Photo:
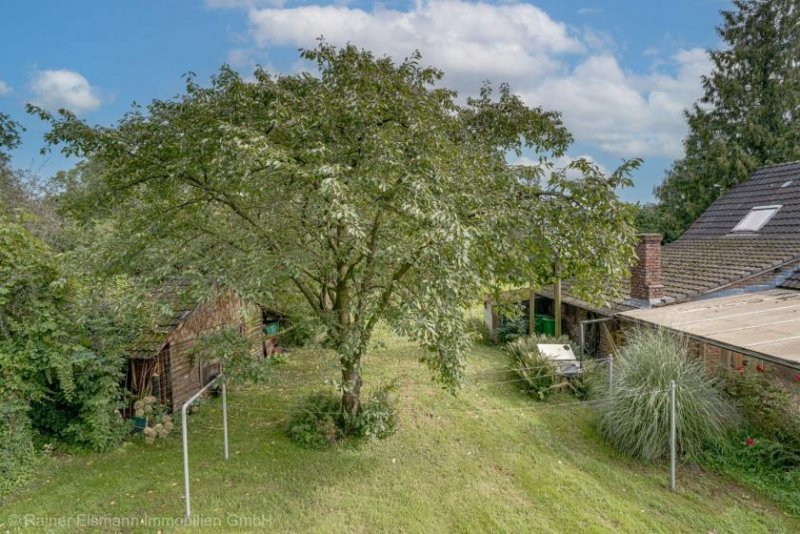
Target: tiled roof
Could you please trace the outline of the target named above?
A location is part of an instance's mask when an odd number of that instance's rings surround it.
[[[755,239],[748,237],[724,237],[713,239],[681,239],[664,247],[662,251],[662,279],[666,296],[677,301],[685,300],[778,267],[790,261],[800,258],[800,225],[795,231],[795,239]]]
[[[800,161],[762,168],[754,172],[749,180],[730,189],[714,202],[692,225],[680,239],[702,239],[717,238],[729,235],[734,227],[745,217],[752,207],[758,206],[781,205],[780,210],[755,234],[750,234],[753,239],[800,239]]]

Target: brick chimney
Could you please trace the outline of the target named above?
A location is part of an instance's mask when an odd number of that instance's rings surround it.
[[[662,234],[638,234],[639,241],[635,249],[637,260],[631,271],[631,297],[636,300],[644,301],[650,304],[657,302],[664,297],[662,281],[661,250]]]

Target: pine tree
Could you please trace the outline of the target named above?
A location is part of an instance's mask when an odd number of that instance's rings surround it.
[[[656,190],[660,205],[662,228],[669,238],[676,238],[717,198],[729,188],[747,179],[754,170],[762,166],[800,159],[800,4],[795,0],[734,0],[732,10],[722,12],[723,22],[716,30],[726,45],[721,49],[709,52],[714,67],[711,73],[703,78],[704,95],[685,113],[690,131],[684,141],[685,157],[674,162],[667,172],[664,181]]]

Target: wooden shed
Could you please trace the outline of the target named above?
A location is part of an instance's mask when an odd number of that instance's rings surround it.
[[[152,332],[147,332],[129,353],[126,387],[136,399],[148,395],[154,395],[162,405],[176,411],[194,394],[216,377],[221,371],[220,361],[192,361],[189,355],[189,349],[202,334],[209,333],[224,327],[235,327],[254,341],[255,351],[252,357],[263,357],[263,328],[262,311],[260,307],[243,299],[231,290],[217,290],[211,297],[192,306],[176,306],[171,315]]]

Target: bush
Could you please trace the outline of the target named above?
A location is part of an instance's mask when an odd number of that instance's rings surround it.
[[[397,422],[396,410],[390,400],[389,394],[395,387],[393,383],[380,388],[363,402],[361,412],[355,416],[344,416],[341,407],[341,397],[333,392],[317,392],[306,398],[292,413],[287,421],[286,430],[291,440],[302,446],[314,449],[319,449],[333,444],[343,438],[349,436],[373,439],[383,439],[394,433]]]
[[[510,369],[521,378],[521,383],[524,389],[542,401],[553,392],[559,385],[559,369],[554,362],[540,354],[537,344],[560,344],[572,346],[572,342],[567,336],[553,337],[542,335],[533,335],[518,338],[506,345],[505,349],[510,359]],[[576,378],[565,384],[577,393],[585,390],[585,381],[581,378]]]
[[[288,326],[281,333],[279,338],[281,345],[288,347],[300,347],[315,344],[321,336],[322,329],[318,321],[297,316],[287,318]]]
[[[521,313],[512,317],[505,317],[501,320],[501,324],[495,329],[495,337],[498,343],[508,343],[529,334],[529,318],[524,314]]]
[[[496,342],[487,326],[482,318],[472,317],[467,320],[467,330],[477,342],[487,345],[494,345]]]
[[[0,405],[0,497],[8,494],[20,483],[29,479],[38,457],[34,448],[33,439],[33,432],[23,406],[18,403],[8,402],[3,401]]]
[[[782,507],[796,516],[800,516],[800,472],[798,451],[790,449],[783,444],[766,438],[755,438],[745,430],[729,434],[728,439],[710,444],[703,455],[703,464],[709,468],[732,477],[736,480],[761,492],[777,502]]]
[[[397,422],[396,410],[388,394],[396,388],[395,382],[381,387],[374,393],[367,400],[362,406],[361,412],[355,417],[348,418],[347,425],[349,431],[354,435],[371,439],[383,439],[393,434],[396,428]]]
[[[690,357],[686,340],[661,329],[641,329],[632,334],[614,362],[614,378],[612,399],[601,407],[600,428],[603,436],[622,453],[650,461],[666,457],[669,453],[670,405],[668,390],[671,380],[676,381],[677,425],[677,443],[680,455],[697,458],[705,444],[723,437],[732,412],[726,399],[719,389],[719,381],[705,373],[702,362]]]
[[[800,456],[800,412],[795,404],[795,400],[790,392],[778,382],[769,378],[760,370],[753,371],[743,367],[735,371],[725,370],[722,374],[722,381],[725,391],[734,401],[741,416],[743,429],[751,435],[755,435],[780,443],[793,450]]]
[[[800,516],[800,416],[791,393],[777,381],[767,377],[759,365],[755,371],[743,367],[735,371],[722,371],[722,378],[725,390],[735,403],[741,418],[741,423],[736,431],[730,432],[726,439],[709,445],[703,455],[703,464],[710,468],[727,475],[767,495],[791,513]]]
[[[287,422],[286,430],[291,440],[299,445],[311,448],[322,448],[333,443],[343,436],[343,424],[341,410],[341,397],[331,392],[317,392],[303,400],[297,408],[291,413]]]

